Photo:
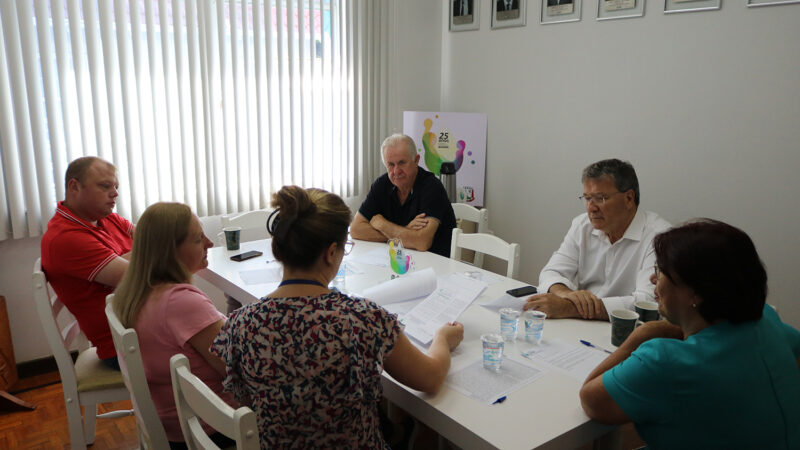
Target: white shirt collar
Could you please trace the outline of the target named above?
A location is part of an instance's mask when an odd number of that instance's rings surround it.
[[[645,213],[637,208],[636,214],[633,219],[625,231],[620,241],[626,239],[637,241],[641,241],[645,225]],[[608,239],[608,236],[602,231],[595,228],[592,232],[593,235],[601,238]]]

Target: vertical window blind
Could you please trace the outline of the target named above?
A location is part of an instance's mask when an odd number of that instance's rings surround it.
[[[64,175],[68,162],[83,155],[97,155],[117,165],[120,186],[117,212],[135,222],[147,206],[157,201],[187,202],[200,217],[268,207],[270,194],[286,184],[323,188],[348,198],[367,188],[378,167],[378,146],[387,129],[389,0],[0,0],[0,225],[0,240],[41,235],[59,200],[64,198]]]

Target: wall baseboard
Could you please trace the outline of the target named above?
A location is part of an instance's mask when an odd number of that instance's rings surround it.
[[[52,355],[48,357],[32,360],[17,364],[18,379],[21,379],[58,371],[57,363]],[[74,361],[77,357],[79,352],[74,350],[70,353]]]

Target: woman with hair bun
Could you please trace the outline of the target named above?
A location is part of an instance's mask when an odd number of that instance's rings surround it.
[[[328,288],[352,242],[346,241],[352,214],[340,197],[322,190],[287,186],[272,196],[274,210],[267,227],[272,236],[272,253],[284,268],[283,280],[275,291],[255,303],[245,306],[233,313],[213,343],[212,352],[220,356],[227,364],[226,388],[240,401],[248,401],[257,415],[262,448],[388,448],[380,432],[378,406],[382,393],[380,381],[383,368],[398,381],[412,388],[432,394],[438,391],[449,370],[451,352],[463,339],[463,326],[458,323],[445,325],[437,333],[427,353],[420,352],[403,333],[397,317],[368,300],[354,298]]]

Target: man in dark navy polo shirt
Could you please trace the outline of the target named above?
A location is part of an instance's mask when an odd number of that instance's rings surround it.
[[[442,183],[430,172],[418,167],[419,158],[414,141],[406,135],[394,134],[385,139],[381,147],[382,158],[388,172],[377,178],[351,224],[350,233],[353,238],[370,241],[385,242],[391,238],[400,238],[404,247],[422,251],[430,251],[449,258],[452,230],[456,225],[456,218]]]

